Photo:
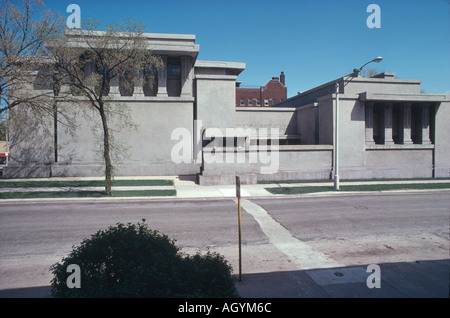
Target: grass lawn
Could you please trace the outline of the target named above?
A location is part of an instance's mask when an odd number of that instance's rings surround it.
[[[57,198],[91,198],[114,197],[144,197],[167,196],[176,196],[176,190],[172,189],[167,190],[155,189],[141,190],[137,189],[133,190],[113,190],[112,195],[108,196],[102,191],[93,191],[76,189],[82,187],[105,187],[105,180],[84,180],[74,181],[66,180],[62,181],[50,180],[22,180],[18,181],[12,180],[0,180],[0,188],[5,189],[10,189],[10,191],[0,193],[0,199]],[[151,180],[113,180],[112,186],[121,187],[131,186],[135,187],[154,186],[174,186],[173,180],[159,179],[153,179]],[[70,190],[52,191],[32,191],[28,192],[20,191],[13,191],[18,188],[70,188]]]
[[[91,180],[69,181],[12,181],[0,180],[0,188],[25,188],[32,187],[36,188],[43,187],[105,187],[105,180]],[[173,180],[157,179],[159,180],[112,180],[112,186],[173,186]]]
[[[382,181],[424,181],[431,180],[429,181],[438,180],[447,180],[450,182],[450,178],[417,178],[413,179],[341,179],[340,181],[341,183],[350,182],[361,182]],[[256,183],[261,184],[292,184],[313,183],[329,183],[334,181],[330,179],[323,179],[319,180],[313,179],[315,180],[285,180],[263,181],[259,181]]]
[[[96,198],[119,197],[143,197],[176,196],[176,190],[131,190],[129,191],[113,191],[111,196],[107,196],[104,192],[98,191],[72,191],[50,192],[10,192],[0,193],[0,199],[24,199],[47,198]]]
[[[325,179],[327,180],[278,180],[270,181],[272,180],[266,181],[257,181],[257,184],[280,184],[278,183],[287,184],[293,184],[312,183],[322,183],[333,182],[333,180]]]
[[[412,189],[416,190],[439,189],[450,189],[450,182],[448,183],[431,183],[409,184],[394,184],[352,185],[340,185],[341,191],[377,191],[400,190]],[[303,187],[286,187],[270,188],[266,188],[266,190],[274,194],[300,194],[322,192],[335,191],[333,186],[307,186]]]

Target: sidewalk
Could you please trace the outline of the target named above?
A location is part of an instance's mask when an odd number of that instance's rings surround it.
[[[242,298],[266,298],[270,299],[279,298],[449,298],[449,283],[450,259],[444,260],[419,261],[412,263],[401,262],[380,264],[380,284],[378,289],[372,271],[367,272],[368,265],[321,269],[290,271],[250,274],[242,274],[242,281],[237,281],[236,275],[236,287]],[[0,298],[51,298],[50,286],[7,290],[0,290]],[[374,284],[373,288],[368,287],[367,281]]]
[[[159,176],[157,177],[117,177],[116,180],[171,180],[174,184],[170,186],[112,186],[113,191],[175,190],[175,194],[164,196],[148,196],[100,197],[95,197],[94,200],[113,199],[201,199],[228,198],[232,198],[236,197],[236,189],[235,185],[200,186],[195,181],[195,176],[176,177],[174,176]],[[330,195],[351,194],[359,191],[335,191],[331,188],[333,185],[333,181],[322,181],[324,182],[278,183],[273,183],[246,185],[241,185],[241,197],[246,198],[275,197],[288,197],[303,196],[306,194],[275,194],[268,191],[267,189],[326,187],[330,187],[330,190],[308,193],[308,195]],[[341,187],[352,186],[400,185],[441,184],[450,184],[450,179],[427,179],[425,180],[393,180],[341,181]],[[101,191],[105,188],[99,187],[13,187],[10,188],[0,187],[0,199],[1,193],[22,192],[66,192],[75,191],[79,192],[88,191]],[[40,178],[38,179],[27,179],[17,180],[0,179],[0,182],[14,182],[19,183],[23,181],[72,181],[103,180],[103,178]],[[382,190],[374,192],[399,191],[435,191],[433,190],[424,190],[404,189],[402,190]],[[45,198],[45,200],[60,200],[61,198]],[[450,186],[446,189],[436,189],[440,191],[450,191]],[[90,199],[88,195],[80,199]],[[78,197],[72,197],[69,199],[79,199]],[[366,193],[370,191],[360,191]],[[14,199],[17,200],[26,200],[24,199]]]
[[[367,282],[375,283],[374,273],[371,269],[367,272],[368,265],[335,268],[263,273],[243,275],[242,282],[235,283],[238,291],[243,298],[449,298],[449,274],[450,270],[449,259],[444,260],[420,261],[412,263],[401,262],[380,264],[380,288],[369,288]]]

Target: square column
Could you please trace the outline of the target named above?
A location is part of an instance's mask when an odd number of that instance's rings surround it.
[[[375,143],[373,136],[373,113],[374,103],[372,102],[366,102],[365,107],[365,139],[366,145],[374,145]]]
[[[401,139],[403,144],[412,144],[413,142],[411,138],[411,110],[412,104],[408,103],[402,106],[402,126],[403,126],[400,132],[402,134]]]
[[[393,108],[393,103],[386,103],[384,107],[384,144],[386,145],[390,145],[394,144],[393,137],[392,128]]]
[[[134,94],[132,95],[137,96],[144,96],[143,85],[143,70],[138,70],[140,71],[137,71],[135,76],[136,80],[135,79]]]
[[[192,85],[194,73],[194,69],[192,59],[193,61],[192,57],[188,56],[182,56],[181,59],[181,96],[192,96]]]
[[[166,97],[168,96],[167,87],[167,56],[163,56],[161,57],[164,67],[159,70],[158,71],[158,89],[157,96],[160,97]]]
[[[110,81],[110,88],[109,95],[116,96],[120,96],[119,83],[119,76],[117,75],[113,77],[112,77]]]
[[[431,144],[430,135],[430,104],[426,104],[422,106],[421,118],[422,128],[422,144]]]

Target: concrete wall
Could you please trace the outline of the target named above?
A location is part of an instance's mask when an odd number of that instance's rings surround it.
[[[9,129],[10,155],[8,166],[3,167],[3,177],[25,177],[31,175],[39,177],[49,176],[50,171],[50,166],[54,159],[54,151],[53,132],[54,128],[52,115],[38,107],[29,107],[29,105],[20,104],[12,109],[9,113]],[[34,90],[34,82],[38,77],[39,72],[37,70],[30,72],[29,76],[24,77],[22,83],[10,88],[10,96],[21,96],[24,100],[35,97]],[[43,95],[49,92],[50,96],[52,91],[43,88],[38,91],[42,97],[35,100],[43,105],[51,105],[51,99]]]
[[[339,127],[339,139],[338,143],[339,147],[339,173],[342,178],[346,178],[345,173],[345,169],[352,169],[352,167],[360,167],[365,166],[364,158],[365,154],[365,117],[364,106],[358,101],[353,98],[347,98],[346,95],[340,95],[339,104],[339,118],[340,122]]]
[[[180,169],[171,159],[171,150],[178,140],[171,140],[172,130],[182,127],[188,130],[192,139],[193,129],[193,99],[167,98],[167,100],[150,102],[144,99],[140,101],[123,101],[129,108],[131,121],[136,126],[132,128],[121,127],[122,123],[117,120],[110,123],[113,136],[117,145],[126,149],[122,154],[120,148],[116,154],[117,175],[138,175],[144,173],[150,173],[158,175],[167,173],[172,174]],[[98,119],[98,115],[94,113],[90,121],[85,117],[79,119],[80,127],[74,136],[60,132],[59,139],[61,147],[59,165],[84,165],[87,170],[91,166],[102,165],[102,137],[101,125]],[[65,173],[69,173],[66,167],[60,169]],[[116,101],[113,106],[119,106]],[[95,126],[96,132],[92,133]],[[161,172],[161,164],[164,168]],[[169,171],[171,166],[173,171]],[[82,173],[77,170],[77,174]]]
[[[365,152],[365,171],[351,170],[344,172],[344,176],[349,179],[360,178],[431,178],[433,175],[432,171],[433,161],[433,146],[412,145],[408,147],[400,146],[395,146],[387,147],[383,145],[378,145],[368,148]]]
[[[297,108],[296,115],[297,131],[301,138],[301,143],[307,145],[319,144],[319,124],[318,103],[314,103],[309,105]]]
[[[420,85],[421,81],[419,80],[396,79],[391,77],[385,78],[368,78],[359,77],[353,78],[344,88],[341,81],[341,88],[340,92],[350,95],[357,94],[368,91],[372,93],[395,94],[420,94]]]
[[[295,116],[296,108],[263,107],[265,108],[255,107],[236,107],[236,127],[249,127],[258,129],[262,127],[269,128],[280,128],[280,135],[296,135],[298,134],[296,117]]]
[[[322,98],[318,99],[318,104],[319,112],[318,110],[319,122],[319,144],[328,145],[333,145],[333,108],[334,102],[331,95]]]
[[[234,184],[234,175],[240,175],[241,179],[241,183],[254,183],[258,181],[306,180],[315,179],[329,179],[332,167],[332,147],[325,145],[290,145],[286,146],[279,146],[276,151],[270,147],[265,149],[256,146],[246,150],[237,151],[227,150],[204,153],[204,160],[210,163],[205,163],[202,174],[199,177],[200,185],[229,184]],[[273,152],[265,152],[271,148]]]
[[[329,179],[330,177],[332,165],[332,147],[324,145],[301,145],[297,146],[279,146],[279,168],[277,172],[270,174],[258,174],[258,180],[301,180],[324,179]]]
[[[116,153],[117,158],[115,162],[117,175],[143,175],[147,174],[158,175],[172,175],[176,173],[189,174],[198,172],[199,165],[176,164],[172,161],[171,152],[178,140],[171,140],[171,135],[174,130],[181,127],[188,130],[192,143],[193,129],[193,98],[168,98],[164,101],[158,101],[150,102],[145,100],[125,102],[129,109],[132,122],[136,126],[132,128],[121,127],[122,123],[117,120],[110,123],[114,139],[117,145],[125,149],[122,154],[120,147]],[[101,125],[98,119],[98,115],[94,113],[92,119],[82,118],[78,119],[80,126],[73,137],[60,131],[59,138],[61,147],[58,166],[53,169],[62,175],[66,174],[85,175],[84,170],[97,174],[102,173],[102,137]],[[116,107],[119,103],[111,103]],[[96,132],[92,133],[95,126]],[[191,153],[191,163],[193,162]]]
[[[19,106],[14,108],[10,113],[10,118],[9,122],[10,126],[9,132],[10,148],[10,157],[8,166],[3,168],[3,176],[7,178],[14,177],[26,177],[30,176],[41,177],[48,177],[50,174],[50,167],[54,159],[53,124],[52,118],[43,114],[24,107]]]
[[[436,131],[435,136],[435,177],[443,177],[447,178],[450,177],[450,95],[446,95],[447,102],[442,102],[436,111],[435,130]]]
[[[180,98],[176,97],[157,100],[150,102],[146,98],[129,100],[123,98],[119,103],[128,107],[130,120],[135,125],[134,129],[123,127],[123,122],[113,117],[109,122],[111,133],[117,147],[114,153],[118,160],[114,160],[116,175],[161,175],[194,174],[199,172],[200,164],[194,163],[192,152],[190,156],[191,162],[177,164],[172,161],[171,152],[178,140],[171,140],[172,130],[182,127],[190,133],[188,142],[192,144],[193,132],[193,98]],[[12,131],[12,156],[9,167],[5,171],[5,177],[18,177],[37,176],[41,177],[58,176],[99,176],[103,175],[102,138],[102,128],[97,112],[89,110],[83,113],[79,112],[76,117],[76,127],[74,131],[68,129],[61,124],[58,125],[58,161],[54,162],[53,131],[53,118],[47,118],[48,126],[46,131],[36,120],[34,116],[27,116],[33,122],[20,129],[16,126]],[[59,106],[61,112],[73,109],[73,105],[62,102]],[[111,105],[118,106],[118,101]],[[30,166],[29,170],[23,167]]]
[[[235,81],[236,77],[231,75],[196,75],[196,118],[203,121],[202,122],[203,127],[215,127],[219,128],[228,127],[234,127],[235,123]]]

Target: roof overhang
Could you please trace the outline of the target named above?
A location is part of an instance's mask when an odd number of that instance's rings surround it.
[[[442,94],[384,94],[367,92],[359,93],[359,100],[363,101],[386,102],[429,102],[434,103],[448,101],[450,96]]]
[[[188,34],[172,34],[150,33],[143,33],[139,35],[147,41],[146,48],[153,53],[157,55],[190,56],[197,58],[199,51],[199,45],[195,43],[196,35]],[[86,42],[86,38],[90,38],[94,39],[97,37],[105,36],[111,34],[104,31],[65,30],[65,32],[68,39],[68,44],[75,47],[89,47],[88,43]],[[113,34],[116,38],[124,38],[136,36],[132,33],[118,32]],[[92,45],[95,41],[89,44]]]
[[[226,70],[226,73],[230,75],[238,75],[245,69],[246,65],[245,63],[240,62],[236,62],[214,61],[209,61],[197,60],[195,64],[195,68],[213,69],[218,70]]]
[[[228,76],[233,76],[235,81],[237,75],[239,75],[246,67],[245,63],[239,62],[235,62],[213,61],[209,61],[197,60],[195,63],[195,68],[198,69],[212,70],[212,74],[216,73],[219,74],[225,74]],[[201,76],[207,76],[205,75],[196,75],[196,78],[199,78]]]

